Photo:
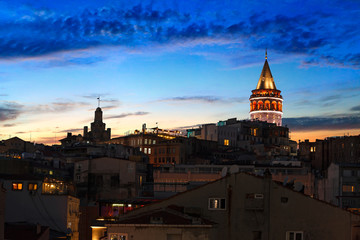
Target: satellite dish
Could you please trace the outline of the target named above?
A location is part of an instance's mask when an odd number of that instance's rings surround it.
[[[229,172],[230,170],[230,174],[238,173],[239,171],[239,166],[237,165],[233,165],[231,166]]]
[[[227,167],[224,167],[221,172],[221,177],[225,177],[227,174]]]

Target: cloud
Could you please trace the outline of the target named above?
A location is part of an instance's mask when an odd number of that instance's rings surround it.
[[[22,112],[23,114],[23,108],[24,106],[15,102],[2,102],[4,103],[0,103],[0,120],[3,121],[16,119]]]
[[[212,96],[186,96],[182,97],[178,97],[166,98],[158,101],[165,102],[170,102],[174,101],[175,102],[192,101],[197,101],[210,103],[222,101],[222,99],[218,97]]]
[[[120,106],[118,105],[105,105],[107,106],[102,106],[101,109],[103,110],[107,110],[114,109]]]
[[[89,104],[84,102],[79,102],[65,101],[59,100],[61,101],[54,102],[47,104],[43,104],[35,106],[29,107],[28,108],[29,111],[32,111],[40,113],[48,113],[50,112],[57,113],[69,111],[80,107],[89,106]]]
[[[291,130],[299,131],[318,130],[340,130],[360,128],[360,115],[352,115],[347,114],[343,115],[322,116],[310,117],[288,118],[283,118],[283,126],[287,125]]]
[[[119,100],[105,97],[109,95],[108,93],[94,93],[92,94],[80,96],[87,99],[96,100],[100,97],[100,104],[102,109],[105,110],[113,109],[118,107],[122,104],[121,103]],[[101,106],[105,103],[109,104],[110,105]]]
[[[55,139],[55,137],[38,137],[37,139],[36,137],[36,142],[38,143],[50,145],[53,144],[60,144],[59,139]]]
[[[100,56],[90,56],[76,57],[69,55],[68,56],[64,56],[55,58],[53,57],[37,65],[38,66],[46,68],[51,67],[66,67],[74,65],[92,65],[105,60],[107,58]]]
[[[246,103],[248,102],[248,98],[244,97],[236,98],[228,98],[228,99],[216,96],[177,96],[179,97],[174,97],[166,98],[158,100],[158,102],[194,102],[213,103],[227,103],[225,104],[234,103]]]
[[[358,105],[353,107],[349,110],[352,111],[360,111],[360,105]]]
[[[87,95],[84,95],[80,96],[87,99],[96,100],[100,97],[102,102],[102,98],[105,96],[106,96],[110,95],[107,93],[92,93]]]
[[[16,124],[4,124],[3,127],[12,127],[16,126]]]
[[[358,14],[354,9],[358,9],[356,2],[350,3],[335,2],[327,3],[326,8],[313,7],[312,2],[304,3],[301,9],[308,9],[300,11],[278,12],[273,8],[261,8],[260,13],[257,3],[248,4],[250,9],[244,14],[237,14],[241,9],[222,6],[218,10],[216,15],[208,13],[213,9],[193,10],[183,11],[175,6],[153,3],[120,7],[110,6],[98,8],[94,7],[78,10],[61,11],[56,9],[28,8],[24,14],[8,13],[0,23],[0,58],[37,57],[62,52],[80,50],[106,46],[123,46],[129,49],[160,45],[182,46],[232,44],[238,44],[245,49],[260,50],[267,48],[274,52],[283,53],[290,53],[304,56],[303,65],[333,65],[347,67],[360,68],[360,56],[359,49],[348,47],[357,43],[359,39]],[[105,59],[97,56],[90,57],[77,57],[60,60],[51,61],[47,64],[54,66],[74,64],[92,64]],[[292,9],[300,9],[295,2],[287,2],[287,8]],[[284,5],[278,2],[279,8]],[[213,1],[220,5],[220,1]]]
[[[150,114],[148,113],[150,112],[146,112],[138,111],[139,112],[129,113],[124,113],[119,115],[115,115],[104,118],[107,119],[112,119],[123,118],[131,116],[142,116]]]
[[[74,132],[83,131],[83,128],[74,128],[72,129],[68,129],[59,131],[56,133],[63,133]]]

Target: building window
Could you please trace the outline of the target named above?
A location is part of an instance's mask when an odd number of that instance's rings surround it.
[[[156,144],[156,140],[153,140],[153,144]]]
[[[144,142],[144,144],[148,144],[148,139],[145,139]]]
[[[224,144],[225,146],[229,146],[229,140],[228,139],[224,139]]]
[[[253,240],[261,240],[261,238],[262,232],[260,231],[253,231]]]
[[[310,152],[315,152],[316,151],[316,147],[311,147],[310,150]]]
[[[209,198],[208,201],[208,209],[211,210],[225,210],[226,208],[226,202],[225,198]]]
[[[29,183],[28,186],[28,190],[31,191],[36,191],[38,187],[39,186],[35,183]]]
[[[286,240],[303,240],[303,232],[301,231],[290,231],[286,232]]]
[[[151,148],[148,148],[148,154],[151,154]]]
[[[128,240],[127,236],[128,236],[127,234],[123,233],[111,233],[109,234],[110,236],[109,240]]]
[[[14,182],[13,184],[12,182],[12,190],[17,191],[21,191],[23,188],[23,183],[18,182]]]
[[[145,148],[144,149],[144,153],[147,154],[149,152],[147,150],[149,149]]]
[[[354,186],[350,185],[343,185],[342,187],[342,191],[345,192],[354,192],[355,188],[354,190]]]
[[[113,175],[115,176],[111,176],[110,183],[110,184],[112,188],[116,188],[119,187],[120,182],[119,179],[119,175]]]

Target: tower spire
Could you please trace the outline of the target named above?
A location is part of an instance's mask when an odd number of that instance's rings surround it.
[[[98,102],[98,107],[100,107],[100,103],[101,99],[100,101],[100,96],[97,98]]]
[[[265,56],[265,60],[267,60],[267,49],[266,47]]]

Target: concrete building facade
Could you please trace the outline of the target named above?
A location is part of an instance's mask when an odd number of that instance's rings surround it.
[[[71,233],[72,239],[77,240],[79,239],[79,232],[78,228],[79,220],[79,206],[80,202],[78,198],[67,194],[67,192],[62,192],[61,187],[65,183],[46,183],[36,178],[20,176],[18,177],[14,176],[10,178],[3,179],[6,196],[5,222],[11,223],[20,222],[26,222],[34,224],[38,223],[44,226],[48,226],[54,230],[64,234]]]
[[[313,168],[320,171],[324,171],[329,167],[331,163],[343,163],[360,164],[360,135],[357,136],[353,136],[331,137],[321,140],[318,139],[314,142],[310,142],[306,140],[302,142],[299,142],[299,156],[300,160],[306,161],[310,161]]]
[[[321,240],[325,239],[338,240],[350,239],[354,240],[360,237],[359,227],[360,216],[349,211],[344,210],[289,189],[271,180],[271,176],[267,174],[262,178],[243,173],[236,173],[200,187],[180,194],[160,202],[149,205],[127,214],[117,222],[101,224],[93,227],[93,239],[97,240],[107,232],[106,239],[111,239],[111,234],[116,234],[124,239],[150,240],[155,239],[197,239],[192,237],[198,235],[202,239],[214,240],[219,239],[270,239],[285,240],[304,239]],[[197,217],[197,221],[179,226],[178,222],[172,224],[161,217],[154,219],[148,218],[145,225],[130,225],[131,221],[154,211],[164,211],[175,206],[182,214]],[[195,231],[201,227],[201,231]],[[156,229],[163,227],[160,231]],[[150,222],[155,219],[157,222]]]

